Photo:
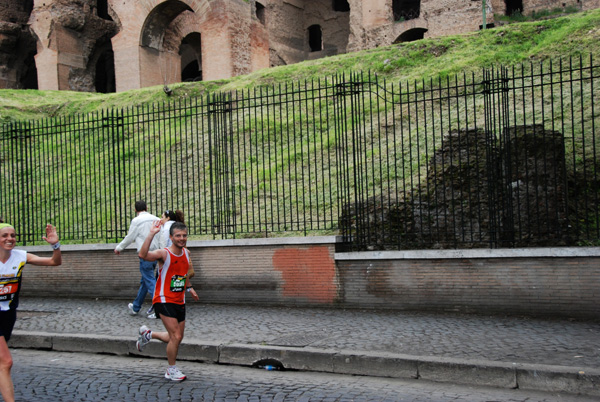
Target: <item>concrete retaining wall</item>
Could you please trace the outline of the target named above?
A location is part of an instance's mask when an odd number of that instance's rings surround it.
[[[476,313],[517,314],[600,319],[600,248],[515,249],[479,250],[434,250],[387,252],[335,253],[337,238],[323,237],[195,241],[188,242],[197,274],[193,283],[204,303],[238,303],[291,306],[315,305],[335,307],[443,311]],[[120,255],[113,254],[114,244],[99,245],[63,245],[63,265],[59,267],[39,267],[28,265],[24,271],[22,296],[52,296],[133,299],[139,285],[138,257],[134,249],[129,249]],[[39,255],[49,255],[49,246],[22,247]]]

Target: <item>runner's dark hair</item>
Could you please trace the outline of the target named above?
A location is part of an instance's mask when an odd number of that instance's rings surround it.
[[[172,236],[175,230],[186,230],[187,232],[187,226],[182,222],[175,222],[170,228],[169,230],[169,234]]]

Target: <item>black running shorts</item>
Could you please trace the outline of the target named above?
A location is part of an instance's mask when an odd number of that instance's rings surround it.
[[[156,314],[158,319],[162,314],[166,317],[171,317],[176,318],[178,322],[185,321],[185,305],[181,305],[172,303],[157,303],[153,305]]]
[[[7,311],[0,311],[0,336],[4,336],[7,343],[11,336],[16,320],[16,310],[11,309]]]

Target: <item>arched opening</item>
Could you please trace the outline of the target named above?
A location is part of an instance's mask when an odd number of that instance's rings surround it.
[[[523,9],[523,5],[522,0],[505,0],[505,4],[506,8],[505,15],[510,16],[514,14],[522,14]]]
[[[179,52],[181,59],[181,81],[187,82],[190,81],[202,81],[202,69],[201,46],[201,37],[200,33],[192,33],[183,38],[180,47]]]
[[[195,59],[193,61],[187,64],[182,70],[182,82],[189,82],[202,81],[202,72],[198,63]]]
[[[309,38],[308,39],[309,47],[311,52],[321,51],[323,49],[322,32],[320,25],[313,25],[308,28],[308,34]]]
[[[97,0],[97,16],[103,19],[113,21],[113,20],[109,14],[108,9],[108,4],[107,0]]]
[[[149,13],[142,28],[140,39],[140,83],[142,87],[162,84],[166,88],[169,83],[180,82],[181,72],[181,58],[178,52],[181,42],[176,32],[178,27],[173,24],[178,17],[187,12],[193,15],[193,11],[187,4],[177,0],[169,0],[158,5]]]
[[[13,43],[7,53],[11,56],[1,61],[6,62],[6,66],[13,72],[13,81],[8,87],[23,89],[39,89],[35,56],[37,53],[37,38],[34,32],[26,28],[26,22],[29,18],[33,9],[34,4],[33,0],[25,0],[20,4],[23,12],[19,14],[21,18],[12,21],[22,26],[21,30],[15,32],[16,41],[9,40],[5,43]]]
[[[350,6],[347,0],[333,0],[333,2],[332,7],[334,11],[341,12],[346,12],[350,11]]]
[[[420,15],[420,0],[393,0],[392,6],[394,18],[394,21],[404,21],[418,18]]]
[[[178,15],[187,10],[193,12],[193,10],[186,4],[180,1],[167,1],[154,8],[145,21],[142,29],[140,41],[141,46],[149,47],[157,50],[161,50],[165,31],[170,24]]]
[[[424,35],[428,30],[424,28],[414,28],[404,32],[395,39],[393,43],[395,44],[399,43],[410,42],[422,39],[424,38]]]
[[[116,91],[115,73],[114,64],[114,54],[111,46],[101,51],[97,59],[95,66],[95,91],[101,93],[111,93]]]
[[[427,32],[427,29],[423,28],[414,28],[412,29],[407,30],[409,31],[404,32],[399,36],[396,39],[393,43],[413,42],[417,40],[422,39],[425,37],[425,32]]]
[[[19,88],[24,89],[39,89],[38,85],[37,70],[35,62],[35,52],[31,52],[25,59],[23,65],[24,69],[21,73],[19,83]]]
[[[266,11],[264,5],[258,2],[256,2],[255,5],[255,13],[257,18],[263,25],[266,23],[265,16]]]

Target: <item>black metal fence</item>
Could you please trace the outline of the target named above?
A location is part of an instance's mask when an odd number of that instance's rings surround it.
[[[118,241],[126,234],[136,199],[146,199],[150,211],[158,215],[166,209],[183,209],[192,236],[216,238],[325,234],[342,233],[350,249],[513,247],[597,244],[600,237],[599,186],[600,68],[591,58],[486,70],[476,74],[407,83],[387,83],[369,74],[339,75],[330,79],[211,95],[168,104],[123,108],[82,115],[7,124],[0,129],[0,215],[15,225],[22,244],[38,243],[46,221],[58,226],[62,239],[74,242]]]

